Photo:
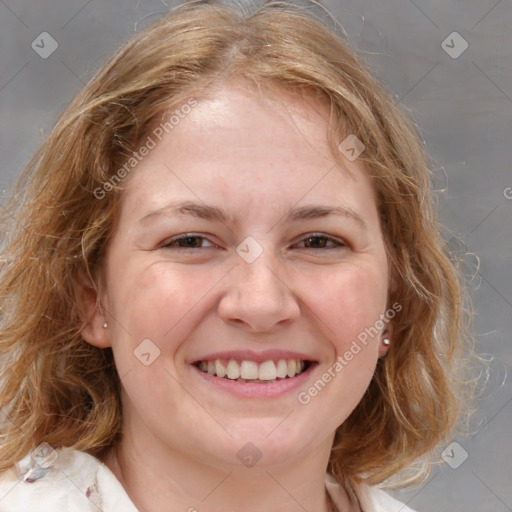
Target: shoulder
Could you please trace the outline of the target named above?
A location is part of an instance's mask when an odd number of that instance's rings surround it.
[[[353,508],[359,506],[361,512],[416,512],[392,497],[380,488],[363,484],[355,484],[352,486],[353,496],[349,497],[352,501]],[[342,489],[338,482],[331,476],[327,474],[326,479],[326,485],[328,490],[336,505],[341,506],[344,504],[347,498],[346,494]]]
[[[414,510],[392,497],[381,489],[377,487],[372,487],[365,485],[361,485],[357,487],[356,492],[361,504],[362,512],[415,512]]]
[[[46,443],[42,443],[37,449],[29,453],[12,468],[0,474],[0,511],[6,512],[52,512],[57,509],[69,512],[99,512],[138,512],[119,482],[106,466],[89,454],[69,448],[54,450]]]

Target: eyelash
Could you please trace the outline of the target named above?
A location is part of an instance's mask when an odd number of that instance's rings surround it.
[[[202,239],[206,240],[206,237],[192,233],[186,233],[186,234],[178,236],[167,241],[159,247],[169,249],[189,250],[204,249],[208,247],[186,247],[172,246],[172,244],[181,240],[185,240],[188,238],[195,238]],[[335,247],[322,247],[318,249],[328,250],[339,249],[346,247],[345,243],[339,241],[332,237],[318,233],[311,233],[301,239],[301,243],[302,242],[309,239],[324,239],[335,244]],[[304,248],[307,249],[316,249],[314,248]]]

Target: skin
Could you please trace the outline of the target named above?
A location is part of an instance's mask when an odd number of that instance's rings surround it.
[[[198,104],[138,165],[126,182],[118,223],[106,254],[101,309],[94,306],[94,296],[85,301],[90,321],[82,335],[93,346],[112,347],[122,384],[124,436],[117,452],[112,452],[105,460],[140,511],[268,511],[329,510],[323,483],[335,430],[351,413],[367,389],[379,357],[386,352],[381,340],[391,333],[380,332],[305,406],[296,398],[326,372],[366,327],[372,326],[387,309],[388,265],[372,184],[361,161],[335,160],[327,145],[328,107],[314,98],[300,99],[282,91],[266,97],[225,84],[207,99],[198,99]],[[303,386],[272,398],[241,398],[215,388],[198,375],[191,363],[211,352],[243,349],[259,352],[269,349],[297,351],[317,362]],[[222,222],[173,213],[140,218],[179,199],[222,207],[232,219]],[[292,207],[321,204],[352,209],[364,223],[343,216],[329,216],[287,223],[282,218]],[[248,235],[254,238],[264,251],[254,262],[248,264],[235,250]],[[133,352],[144,339],[150,339],[161,353],[149,366],[143,365]],[[243,466],[236,453],[249,441],[256,447],[262,458],[252,467]],[[202,236],[193,248],[163,246],[170,238],[187,233]],[[308,240],[313,232],[334,240]]]

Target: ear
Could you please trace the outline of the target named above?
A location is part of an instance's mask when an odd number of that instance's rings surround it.
[[[82,319],[85,325],[82,330],[82,335],[83,339],[92,345],[101,348],[106,348],[111,346],[109,329],[104,327],[107,322],[106,316],[108,309],[108,304],[105,304],[106,298],[101,301],[100,293],[96,284],[92,282],[90,277],[82,273],[78,279],[77,301]]]

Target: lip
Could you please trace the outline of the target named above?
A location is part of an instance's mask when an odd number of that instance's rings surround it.
[[[237,350],[235,351],[227,351],[212,353],[206,355],[192,360],[190,364],[194,365],[202,361],[213,361],[217,359],[224,360],[228,360],[232,359],[237,361],[241,361],[245,360],[260,363],[271,360],[276,361],[280,359],[284,359],[288,360],[293,359],[297,359],[302,361],[317,362],[308,355],[292,351],[274,350],[268,350],[259,352],[248,350]]]
[[[304,382],[309,378],[318,363],[314,362],[301,374],[291,378],[287,378],[264,384],[239,382],[225,378],[216,377],[202,371],[195,365],[191,366],[193,372],[197,373],[199,378],[204,379],[205,383],[215,389],[238,397],[249,398],[267,398],[280,397],[289,393],[304,385]],[[285,357],[281,356],[277,359],[284,359]],[[272,359],[273,358],[261,360],[263,361]]]

